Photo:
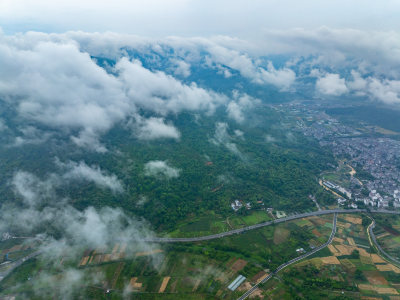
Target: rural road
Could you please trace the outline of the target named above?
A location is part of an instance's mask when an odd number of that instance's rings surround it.
[[[242,300],[247,298],[250,295],[257,289],[259,285],[264,283],[266,282],[275,275],[281,270],[292,264],[301,260],[319,251],[329,245],[332,241],[336,233],[336,229],[337,213],[334,213],[333,224],[333,226],[331,234],[327,242],[320,246],[315,248],[309,252],[306,253],[287,262],[281,265],[274,271],[261,281],[255,285],[253,287],[240,297],[239,296],[238,300]]]
[[[298,214],[257,224],[245,227],[216,234],[198,237],[186,238],[174,238],[162,237],[146,238],[143,240],[147,242],[162,243],[168,243],[191,242],[196,242],[217,239],[236,234],[240,234],[250,230],[252,230],[264,227],[271,225],[293,220],[307,217],[323,215],[332,214],[346,214],[353,213],[368,212],[366,209],[334,209],[332,210],[323,210],[306,213]],[[400,214],[400,211],[378,210],[370,210],[369,212],[374,213]]]

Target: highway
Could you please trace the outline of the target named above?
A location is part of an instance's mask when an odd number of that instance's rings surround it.
[[[288,266],[301,260],[319,251],[329,245],[332,241],[336,233],[336,229],[337,213],[334,213],[333,224],[333,226],[331,234],[327,242],[320,246],[315,248],[309,252],[306,253],[287,262],[281,265],[274,271],[261,281],[255,285],[253,287],[240,297],[239,296],[238,300],[242,300],[247,298],[250,295],[257,289],[259,285],[264,283],[266,282],[280,271]]]
[[[323,210],[293,215],[278,219],[257,224],[237,229],[216,234],[198,237],[186,238],[176,238],[162,237],[146,238],[143,240],[147,242],[162,243],[168,243],[191,242],[195,242],[204,241],[222,238],[224,237],[243,233],[247,231],[256,229],[272,225],[297,219],[315,216],[331,214],[344,214],[355,213],[368,212],[366,209],[335,209],[331,210]],[[370,210],[369,212],[374,213],[400,214],[400,211],[378,210]]]
[[[371,239],[373,243],[378,250],[380,252],[390,260],[395,262],[400,265],[400,261],[389,254],[381,248],[377,241],[374,232],[373,234],[373,230],[375,227],[375,221],[376,220],[372,219],[372,223],[368,226],[368,232]]]
[[[297,219],[321,215],[334,214],[334,230],[336,230],[336,214],[343,214],[356,213],[369,212],[365,209],[335,209],[331,210],[321,210],[313,212],[298,214],[293,215],[278,219],[257,224],[233,230],[216,234],[199,237],[187,238],[176,238],[160,237],[148,238],[142,239],[147,242],[162,243],[196,242],[211,240],[242,233],[252,230],[268,226],[273,224],[277,224]],[[261,282],[265,282],[282,269],[294,262],[302,259],[318,251],[329,244],[333,237],[335,232],[333,230],[331,236],[327,243],[319,247],[314,249],[310,252],[296,258],[282,265]],[[0,282],[4,278],[24,262],[40,254],[39,250],[13,263],[13,266],[8,270],[6,272],[0,273]],[[378,210],[370,210],[371,213],[400,214],[400,211]],[[387,254],[377,244],[371,228],[369,232],[372,232],[371,236],[378,248],[382,253]],[[396,261],[398,260],[392,259]]]
[[[4,272],[0,273],[0,282],[6,277],[13,271],[18,267],[24,263],[26,261],[34,257],[38,256],[41,252],[42,251],[36,251],[14,262],[11,262],[11,267],[7,270]]]

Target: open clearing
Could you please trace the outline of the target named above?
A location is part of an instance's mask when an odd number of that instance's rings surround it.
[[[290,234],[290,231],[286,229],[281,227],[277,227],[274,232],[274,236],[273,240],[275,245],[278,245],[286,241]]]

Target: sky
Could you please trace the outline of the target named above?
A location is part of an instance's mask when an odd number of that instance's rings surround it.
[[[0,26],[6,34],[13,34],[19,32],[36,31],[61,33],[67,31],[103,32],[108,31],[154,37],[160,37],[172,35],[187,36],[200,36],[227,35],[245,38],[256,36],[264,30],[297,28],[312,29],[324,26],[335,28],[350,28],[362,30],[399,31],[400,27],[400,1],[392,0],[377,1],[373,0],[272,0],[197,0],[162,0],[130,1],[124,0],[104,1],[85,0],[87,1],[69,0],[50,1],[46,0],[0,0]]]

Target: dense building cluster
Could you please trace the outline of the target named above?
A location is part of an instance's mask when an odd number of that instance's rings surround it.
[[[386,137],[378,137],[366,134],[358,129],[343,124],[314,106],[299,104],[289,104],[289,111],[298,117],[297,126],[305,136],[309,136],[318,140],[321,146],[329,147],[332,151],[335,157],[345,158],[355,167],[371,175],[369,178],[363,178],[362,182],[352,176],[350,179],[350,189],[349,193],[353,194],[353,198],[355,202],[362,202],[373,207],[378,208],[400,207],[400,141]],[[329,182],[333,189],[339,190],[343,188],[336,184]],[[357,204],[349,202],[349,206],[355,206]]]

